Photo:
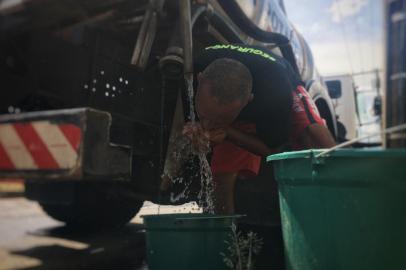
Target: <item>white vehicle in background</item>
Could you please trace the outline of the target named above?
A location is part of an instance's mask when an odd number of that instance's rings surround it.
[[[328,88],[329,94],[332,99],[336,114],[337,120],[337,140],[340,142],[353,139],[357,137],[357,130],[358,124],[357,117],[355,93],[355,85],[353,79],[351,75],[341,75],[337,76],[330,76],[324,78],[326,84]]]
[[[358,128],[358,136],[361,137],[378,133],[381,131],[381,100],[376,91],[370,88],[359,88],[356,92],[356,96],[357,104],[359,125]],[[361,141],[362,143],[373,144],[382,144],[382,135],[378,135],[373,137],[368,138]]]
[[[346,74],[342,75],[323,77],[328,88],[330,97],[332,98],[337,118],[338,141],[342,142],[378,133],[381,129],[381,98],[379,92],[379,80],[371,87],[358,87],[355,83],[353,75]],[[381,144],[383,138],[379,135],[360,141],[359,146],[377,146]],[[364,73],[354,75],[365,75]]]

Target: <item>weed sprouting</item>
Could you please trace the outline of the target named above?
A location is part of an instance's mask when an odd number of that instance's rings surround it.
[[[228,268],[236,270],[254,270],[254,257],[259,254],[263,246],[263,242],[261,238],[255,233],[251,231],[246,234],[246,235],[241,232],[237,230],[237,226],[233,223],[231,227],[230,240],[225,242],[227,245],[227,254],[221,253],[224,262]]]

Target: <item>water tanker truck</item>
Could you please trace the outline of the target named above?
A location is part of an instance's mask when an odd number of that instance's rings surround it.
[[[194,1],[184,0],[116,0],[98,1],[94,0],[78,1],[25,0],[21,1],[3,1],[0,6],[0,178],[25,178],[26,197],[39,203],[49,216],[73,226],[114,226],[127,223],[138,211],[145,199],[160,202],[159,187],[176,107],[185,103],[185,87],[184,74],[192,72],[194,55],[208,45],[239,43],[265,46],[287,59],[300,75],[332,133],[336,134],[335,115],[327,90],[316,69],[309,46],[288,20],[282,0],[245,1],[241,0]],[[266,219],[269,181],[258,180],[248,183],[239,183],[236,189],[237,211],[247,213],[249,221],[266,224],[274,222]]]

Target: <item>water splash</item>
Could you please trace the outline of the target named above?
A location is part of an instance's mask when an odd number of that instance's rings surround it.
[[[210,165],[206,157],[207,153],[197,152],[192,153],[198,156],[199,163],[200,169],[200,183],[201,187],[198,195],[199,205],[203,208],[204,212],[210,213],[214,213],[214,205],[213,198],[214,188],[213,177]],[[185,80],[187,84],[187,90],[189,102],[190,120],[193,125],[196,121],[195,117],[194,98],[193,78],[193,74],[185,75]],[[210,149],[208,141],[207,149]]]
[[[191,166],[191,164],[189,161],[193,160],[194,156],[193,157],[190,141],[187,137],[182,135],[171,139],[169,143],[173,146],[173,152],[169,153],[170,157],[169,158],[172,162],[166,164],[163,174],[163,178],[167,178],[174,184],[178,184],[183,187],[181,191],[175,195],[172,191],[170,199],[172,203],[176,203],[182,199],[188,199],[190,192],[189,188],[192,182],[193,181],[187,181],[184,177],[187,171],[197,171],[193,168],[187,166]]]
[[[193,79],[193,74],[189,74],[185,75],[185,80],[187,85],[187,89],[189,108],[189,113],[190,121],[193,123],[195,123],[195,117],[194,98]]]
[[[199,159],[200,171],[201,187],[200,191],[198,195],[199,205],[203,208],[205,212],[210,213],[214,213],[214,200],[213,202],[214,196],[214,186],[213,177],[210,165],[205,154],[203,153],[198,154]]]
[[[191,181],[185,183],[185,187],[180,193],[176,194],[173,192],[171,192],[170,197],[170,201],[173,203],[175,203],[185,198],[188,198],[190,194],[190,187]],[[176,181],[178,181],[183,182],[183,178],[177,178]]]
[[[170,179],[175,184],[181,184],[184,186],[181,192],[176,195],[172,193],[171,196],[171,202],[176,202],[182,199],[187,199],[190,194],[190,187],[192,182],[189,178],[189,181],[183,177],[185,171],[195,171],[194,175],[189,177],[200,179],[200,189],[198,195],[197,194],[198,203],[203,209],[204,213],[214,213],[214,204],[213,200],[214,188],[213,178],[210,166],[206,156],[207,153],[197,152],[193,147],[190,139],[183,135],[181,135],[168,143],[173,144],[174,148],[173,153],[170,153],[175,165],[171,166],[165,168],[164,175]],[[192,123],[196,123],[193,98],[194,100],[193,76],[185,76],[185,80],[187,84],[187,90],[189,106],[189,118]],[[193,164],[189,162],[196,159],[198,160],[198,168],[193,168]],[[184,169],[185,165],[190,167]],[[207,148],[209,150],[209,144]],[[192,165],[186,165],[187,164],[192,164]]]

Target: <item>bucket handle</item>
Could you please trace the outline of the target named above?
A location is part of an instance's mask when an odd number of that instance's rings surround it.
[[[403,124],[388,128],[379,132],[374,133],[369,135],[359,137],[346,142],[340,144],[326,150],[314,156],[316,159],[326,155],[336,150],[344,147],[349,146],[364,139],[377,136],[377,135],[381,135],[389,133],[395,133],[404,130],[406,130],[406,124]]]

